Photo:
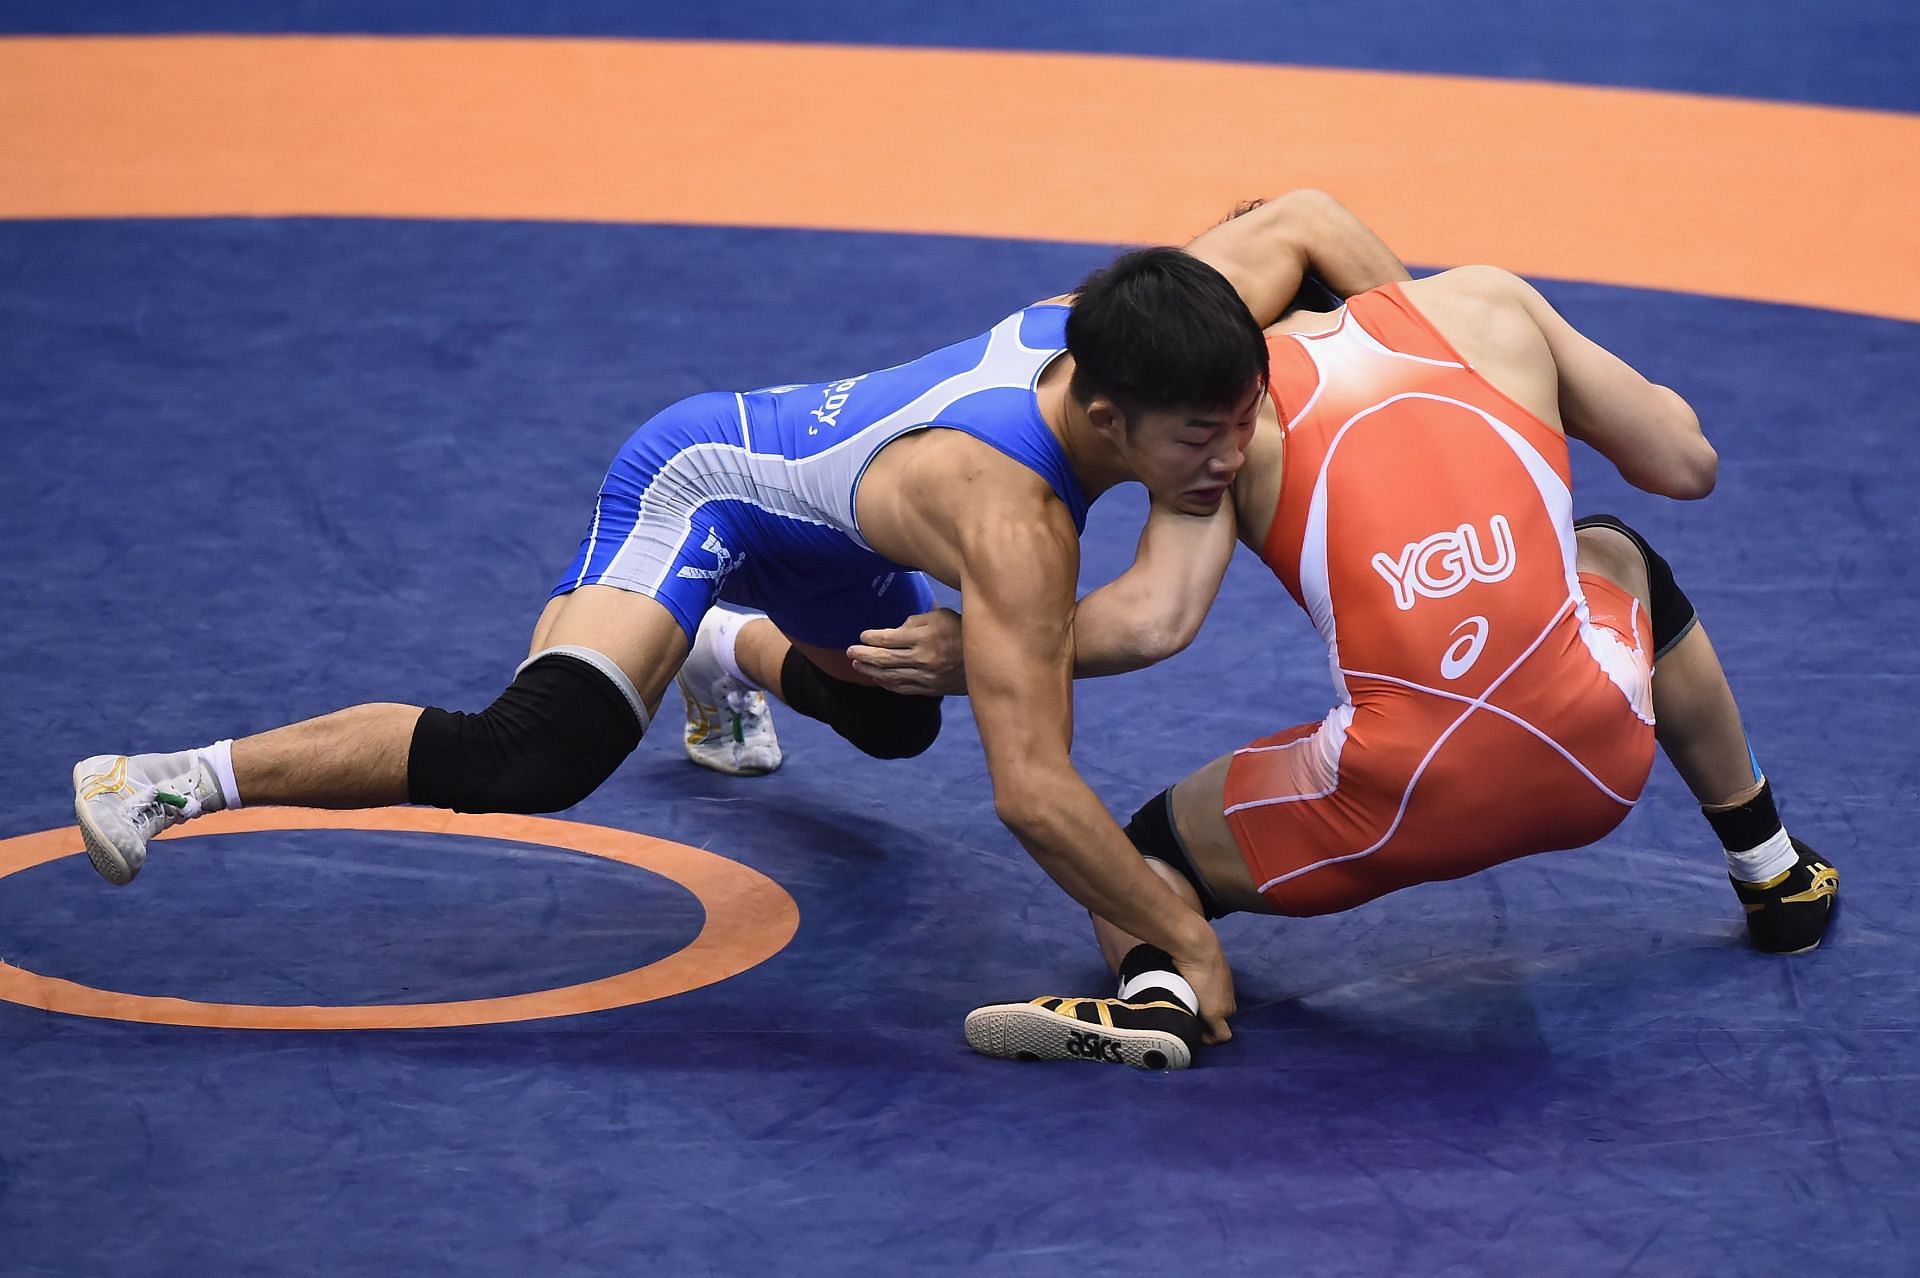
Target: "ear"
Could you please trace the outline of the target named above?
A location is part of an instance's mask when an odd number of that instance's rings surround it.
[[[1126,435],[1126,419],[1120,409],[1109,399],[1103,396],[1096,396],[1087,405],[1086,412],[1090,424],[1098,435],[1112,443],[1121,439]]]

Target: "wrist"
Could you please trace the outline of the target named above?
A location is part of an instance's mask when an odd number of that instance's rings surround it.
[[[1198,958],[1211,952],[1218,945],[1218,939],[1212,927],[1204,917],[1183,905],[1179,912],[1180,917],[1170,922],[1169,943],[1162,947],[1177,959]]]

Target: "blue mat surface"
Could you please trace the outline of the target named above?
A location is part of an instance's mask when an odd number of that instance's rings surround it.
[[[1578,503],[1640,524],[1672,560],[1713,633],[1790,826],[1841,865],[1848,904],[1828,946],[1791,961],[1751,953],[1712,838],[1664,762],[1637,810],[1602,844],[1396,895],[1333,919],[1226,921],[1241,997],[1235,1040],[1184,1074],[1004,1065],[968,1053],[958,1023],[974,1003],[1103,983],[1082,916],[994,821],[976,733],[962,702],[926,757],[880,764],[789,714],[785,770],[747,783],[692,769],[663,729],[570,818],[706,847],[775,879],[800,906],[800,932],[778,956],[719,985],[590,1016],[474,1028],[346,1033],[173,1029],[0,1006],[0,1270],[10,1274],[1059,1274],[1106,1270],[1236,1274],[1905,1275],[1920,1271],[1920,971],[1911,825],[1920,796],[1920,598],[1914,586],[1920,326],[1842,314],[1545,280],[1551,299],[1589,332],[1694,401],[1723,458],[1719,491],[1699,505],[1659,503],[1578,456]],[[687,392],[849,375],[915,355],[1070,285],[1108,255],[1096,246],[794,231],[289,219],[0,223],[0,776],[0,839],[69,823],[67,769],[85,753],[203,743],[370,699],[476,707],[494,695],[583,531],[606,460],[636,422]],[[701,924],[700,904],[666,877],[546,847],[448,836],[315,831],[202,836],[162,846],[136,886],[112,892],[75,856],[0,878],[0,961],[134,994],[276,1005],[473,999],[596,979],[677,950]],[[556,4],[532,19],[505,6],[9,5],[0,30],[497,30],[1119,49],[1592,80],[1913,108],[1909,7],[1860,3],[1820,18],[1771,4],[1703,55],[1731,6],[1516,9],[1506,53],[1476,61],[1468,20],[1419,5],[1297,9],[1297,43],[1246,43],[1207,6],[1176,39],[1165,11],[1120,5],[1096,28],[989,3],[967,22],[907,6],[788,10]],[[1080,687],[1076,759],[1120,812],[1231,746],[1323,712],[1329,695],[1320,643],[1266,571],[1244,554],[1196,645],[1162,668]],[[1142,502],[1122,490],[1094,508],[1084,578],[1103,581],[1129,559]]]

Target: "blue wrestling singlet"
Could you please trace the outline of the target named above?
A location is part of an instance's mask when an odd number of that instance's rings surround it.
[[[555,596],[594,583],[647,594],[671,610],[690,637],[715,598],[764,611],[789,637],[822,647],[844,648],[868,628],[892,626],[932,605],[925,575],[881,557],[866,544],[856,524],[854,499],[862,476],[878,450],[904,434],[931,427],[959,430],[982,440],[1045,478],[1083,530],[1088,501],[1037,405],[1035,387],[1043,370],[1065,349],[1066,306],[1040,304],[1007,317],[987,333],[891,368],[833,382],[697,395],[670,406],[639,428],[617,455],[602,486],[590,530]]]

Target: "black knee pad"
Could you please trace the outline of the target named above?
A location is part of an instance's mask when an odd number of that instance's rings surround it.
[[[1656,661],[1680,641],[1698,622],[1696,608],[1676,583],[1670,566],[1642,535],[1618,518],[1608,514],[1595,514],[1575,520],[1575,531],[1593,526],[1610,528],[1628,537],[1640,551],[1647,568],[1649,591],[1649,614]]]
[[[791,648],[783,664],[780,678],[785,702],[796,711],[823,722],[867,755],[890,760],[918,756],[931,746],[942,726],[942,698],[906,695],[843,680],[822,671],[797,648]]]
[[[1217,919],[1227,913],[1200,874],[1173,823],[1170,790],[1165,790],[1153,797],[1134,814],[1124,831],[1142,856],[1164,862],[1179,873],[1194,887],[1206,918]]]
[[[559,648],[537,654],[521,667],[511,685],[483,712],[472,714],[427,708],[419,718],[409,750],[409,801],[466,812],[542,813],[567,809],[593,792],[636,747],[645,729],[645,710],[629,681],[608,658],[585,649]]]

